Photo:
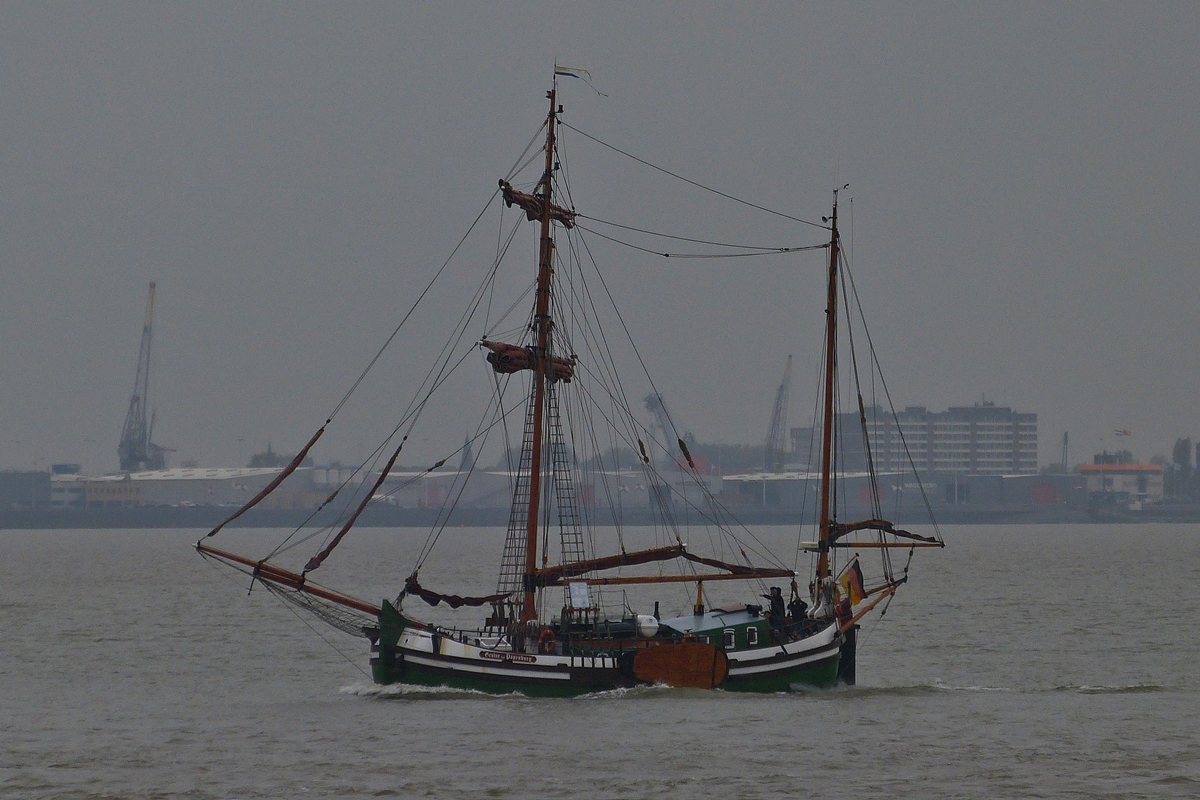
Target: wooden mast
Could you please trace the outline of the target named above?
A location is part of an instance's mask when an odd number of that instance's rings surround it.
[[[550,294],[554,245],[551,233],[552,177],[554,162],[556,111],[556,85],[547,93],[550,101],[545,149],[545,165],[540,194],[543,203],[541,211],[539,261],[534,321],[535,347],[533,412],[524,576],[523,585],[524,593],[520,622],[537,620],[536,584],[542,443],[547,368],[551,333]]]
[[[831,235],[829,247],[828,289],[826,315],[826,347],[824,391],[824,411],[822,433],[822,447],[819,532],[818,547],[819,552],[816,574],[817,589],[819,593],[821,581],[830,575],[829,562],[829,551],[831,536],[831,515],[830,510],[832,451],[832,438],[834,419],[834,402],[837,332],[836,320],[837,312],[837,280],[839,249],[839,240],[837,224],[837,194],[835,190],[831,224]]]

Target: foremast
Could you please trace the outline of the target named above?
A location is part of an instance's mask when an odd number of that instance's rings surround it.
[[[874,518],[846,523],[836,521],[832,497],[834,466],[833,430],[835,422],[835,392],[837,384],[837,318],[839,285],[840,239],[838,228],[838,191],[835,189],[830,225],[828,253],[823,412],[818,538],[816,548],[818,554],[813,592],[817,606],[813,612],[833,617],[836,592],[830,557],[831,548],[876,548],[884,552],[891,549],[923,547],[945,547],[940,538],[925,536],[896,528],[892,522],[881,518],[878,506]],[[843,633],[882,601],[891,596],[906,579],[892,574],[889,558],[884,556],[884,582],[874,587],[858,587],[862,592],[859,599],[849,598],[845,618],[838,616]],[[845,541],[844,536],[859,531],[872,531],[876,536],[875,540]],[[863,424],[864,445],[868,452],[868,469],[874,470],[870,465],[870,448],[860,393],[859,398],[860,418]],[[850,617],[849,607],[867,598],[872,599]],[[844,574],[857,559],[857,554],[841,569]],[[839,574],[839,581],[846,580]]]

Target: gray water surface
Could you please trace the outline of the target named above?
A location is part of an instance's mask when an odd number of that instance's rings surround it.
[[[191,550],[197,531],[0,531],[0,798],[509,797],[587,798],[1200,797],[1200,600],[1200,531],[1194,526],[946,527],[947,550],[917,553],[911,577],[882,621],[863,628],[856,688],[765,696],[648,688],[559,701],[373,686],[367,677],[366,643],[303,617],[230,570],[214,568]],[[368,530],[355,533],[322,570],[321,582],[373,601],[396,594],[426,530]],[[497,530],[463,529],[448,532],[421,577],[432,588],[468,593],[492,591]],[[259,557],[283,537],[276,531],[228,531],[217,543]],[[757,530],[776,552],[788,553],[793,530]],[[441,620],[445,611],[417,605],[412,612]]]

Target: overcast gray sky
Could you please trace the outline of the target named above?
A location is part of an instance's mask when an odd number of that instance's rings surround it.
[[[810,220],[826,213],[833,186],[850,183],[854,269],[895,401],[937,409],[988,400],[1039,414],[1042,462],[1055,460],[1064,429],[1079,460],[1104,447],[1128,446],[1143,458],[1169,451],[1176,436],[1198,435],[1200,244],[1200,8],[1194,4],[511,4],[8,4],[0,5],[0,338],[0,468],[32,468],[70,459],[93,471],[111,470],[132,383],[147,282],[159,284],[152,403],[159,409],[158,441],[205,465],[242,464],[266,443],[293,450],[316,428],[457,240],[540,122],[554,62],[589,68],[605,99],[576,82],[562,86],[570,124],[695,179]],[[791,421],[801,425],[811,413],[821,286],[819,256],[683,263],[609,249],[614,290],[679,423],[703,441],[762,441],[786,353],[798,358]],[[821,239],[818,230],[753,221],[676,186],[670,196],[615,182],[613,156],[568,135],[575,200],[587,214],[663,230],[804,245]],[[352,461],[370,451],[391,419],[411,367],[397,355],[317,455]],[[460,441],[465,429],[449,425],[413,445],[412,459],[441,455],[438,433]],[[515,245],[534,253],[532,234]]]

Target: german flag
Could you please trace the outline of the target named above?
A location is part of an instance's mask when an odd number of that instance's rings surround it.
[[[848,566],[838,581],[845,595],[849,597],[852,605],[857,605],[865,598],[864,581],[857,559]]]

